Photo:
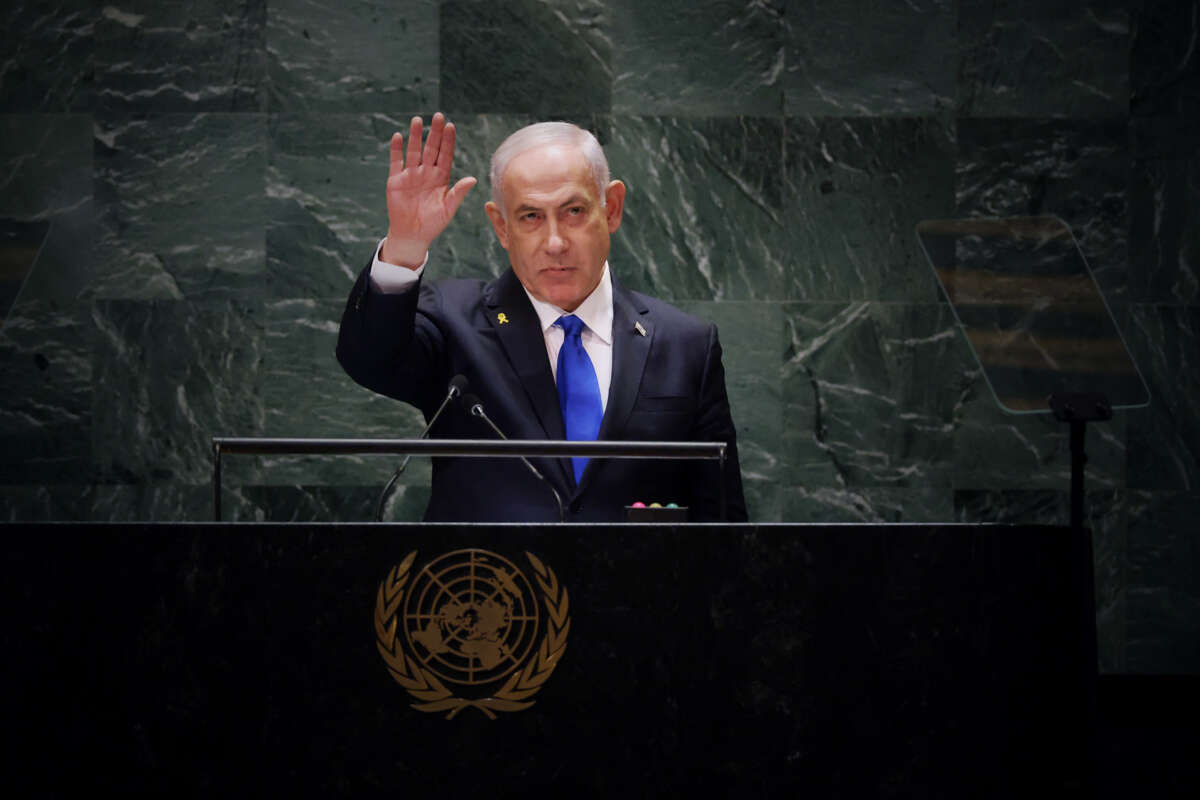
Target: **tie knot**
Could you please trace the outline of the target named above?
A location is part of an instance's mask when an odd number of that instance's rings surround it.
[[[566,335],[570,337],[576,337],[580,336],[583,326],[583,321],[574,315],[563,315],[555,322],[564,329]]]

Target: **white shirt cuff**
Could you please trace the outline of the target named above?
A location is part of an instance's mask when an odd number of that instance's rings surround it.
[[[419,280],[428,261],[429,255],[426,251],[425,258],[420,266],[415,270],[381,261],[380,256],[385,237],[376,248],[375,255],[369,274],[370,281],[375,290],[385,294],[396,294],[409,290]]]

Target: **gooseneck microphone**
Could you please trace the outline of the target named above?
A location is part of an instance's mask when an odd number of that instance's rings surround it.
[[[463,374],[456,374],[450,380],[447,388],[447,392],[442,402],[420,434],[419,439],[424,439],[445,409],[451,402],[460,397],[470,384]],[[406,468],[412,456],[411,454],[406,454],[382,492],[377,505],[376,520],[381,522],[386,501],[397,481]]]
[[[461,401],[470,414],[481,419],[503,440],[509,439],[494,422],[486,415],[480,399],[475,394],[465,394]],[[553,493],[558,509],[560,522],[565,521],[565,510],[560,496],[555,488],[532,464],[526,457],[520,455],[520,459],[534,476],[544,483]]]

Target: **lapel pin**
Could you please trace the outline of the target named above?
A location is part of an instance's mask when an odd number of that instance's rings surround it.
[[[640,322],[635,322],[634,328],[638,334],[644,337],[647,335],[646,329],[642,325]]]
[[[505,313],[501,312],[497,316],[498,323],[502,325],[510,323]]]

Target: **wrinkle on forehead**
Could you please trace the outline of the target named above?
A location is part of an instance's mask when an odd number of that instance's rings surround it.
[[[587,199],[592,205],[598,201],[589,166],[583,154],[579,150],[557,146],[548,146],[527,151],[516,157],[509,164],[504,177],[504,194],[506,202],[515,204],[514,209],[525,207],[540,209],[560,206],[568,203],[576,196]]]

